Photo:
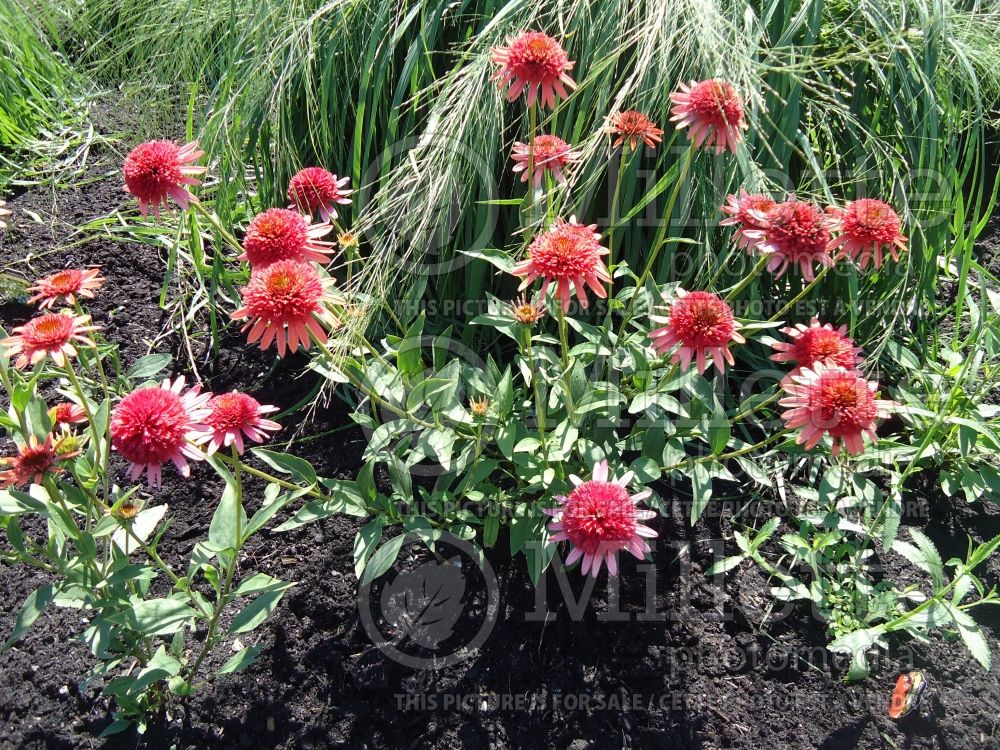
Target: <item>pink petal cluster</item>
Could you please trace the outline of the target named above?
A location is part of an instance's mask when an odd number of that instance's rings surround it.
[[[515,142],[512,153],[512,158],[516,163],[513,169],[515,173],[522,172],[521,181],[525,182],[529,180],[528,169],[530,164],[533,170],[532,186],[536,188],[540,186],[545,173],[549,171],[557,182],[562,183],[566,181],[565,170],[568,165],[579,161],[582,157],[582,152],[573,150],[571,146],[555,135],[539,135],[534,140],[534,156],[532,160],[531,147],[529,143]]]
[[[313,215],[318,213],[324,222],[331,222],[338,218],[337,205],[348,205],[352,202],[349,197],[353,191],[344,188],[351,182],[349,177],[339,178],[334,174],[320,167],[307,167],[294,174],[289,183],[288,192],[289,208],[294,208],[305,214]]]
[[[712,363],[720,373],[725,372],[725,363],[734,364],[734,359],[729,347],[729,343],[744,343],[745,339],[738,332],[739,324],[734,318],[732,310],[726,302],[715,294],[703,291],[688,292],[678,287],[676,300],[670,305],[666,316],[651,316],[651,321],[665,324],[649,333],[655,350],[662,354],[676,349],[671,360],[686,370],[690,368],[692,360],[696,361],[699,374],[703,374]]]
[[[575,66],[557,40],[541,32],[524,32],[509,40],[507,46],[494,47],[490,60],[501,67],[492,77],[501,88],[509,85],[507,96],[509,101],[514,101],[522,92],[527,91],[527,103],[530,108],[538,100],[542,106],[554,109],[557,97],[568,99],[567,89],[572,90],[577,84],[568,74]]]
[[[206,451],[210,456],[223,447],[235,446],[240,455],[244,452],[244,437],[255,443],[262,443],[267,437],[267,433],[281,430],[281,425],[263,416],[278,411],[276,406],[262,405],[250,395],[235,390],[228,393],[213,396],[208,403],[209,413],[205,419],[205,433],[197,441],[207,445]]]
[[[6,349],[6,356],[16,356],[15,366],[19,369],[35,364],[48,357],[58,366],[65,366],[67,358],[76,356],[76,345],[94,346],[86,335],[99,329],[90,325],[90,315],[75,315],[68,313],[47,313],[31,319],[28,323],[14,328],[11,336],[0,341],[0,347]]]
[[[282,260],[313,261],[322,264],[329,262],[334,243],[318,239],[332,232],[332,226],[326,223],[309,224],[300,213],[288,209],[272,208],[257,215],[251,220],[243,241],[244,252],[238,259],[248,261],[254,269],[260,269]]]
[[[601,235],[596,232],[597,225],[580,225],[573,215],[568,222],[558,218],[552,228],[536,237],[529,246],[527,258],[516,264],[512,271],[513,275],[524,277],[518,291],[523,291],[538,278],[544,280],[538,298],[544,300],[550,285],[555,285],[555,298],[560,301],[564,312],[568,311],[573,295],[570,287],[574,288],[582,308],[589,307],[585,288],[590,287],[597,297],[604,299],[607,295],[604,285],[612,280],[602,257],[610,252],[600,244]]]
[[[875,420],[887,417],[895,406],[894,402],[877,398],[878,385],[876,381],[867,381],[858,371],[838,366],[826,360],[794,371],[781,382],[786,395],[778,404],[786,409],[782,416],[788,428],[802,428],[795,441],[810,450],[818,444],[825,434],[833,439],[832,453],[837,456],[842,446],[851,454],[861,454],[864,449],[863,437],[877,441]]]
[[[743,139],[742,131],[748,128],[744,115],[743,103],[733,85],[725,80],[710,79],[698,82],[681,83],[678,91],[669,95],[674,104],[671,120],[677,123],[677,129],[689,128],[688,137],[698,149],[705,145],[719,154],[726,150],[735,153],[738,145]]]
[[[798,367],[810,367],[815,363],[825,361],[844,368],[853,369],[861,362],[862,349],[856,346],[847,334],[847,326],[843,325],[836,329],[830,323],[822,324],[815,316],[808,327],[800,323],[793,326],[782,328],[781,332],[790,338],[789,342],[776,341],[770,344],[776,352],[769,359],[778,362],[792,362]]]
[[[907,237],[901,233],[901,220],[893,208],[883,201],[875,199],[859,199],[849,203],[843,208],[832,207],[827,211],[831,218],[831,227],[836,235],[827,248],[830,252],[839,251],[853,260],[864,270],[871,259],[876,269],[881,267],[883,260],[883,251],[887,251],[895,262],[899,261],[900,253],[907,250]]]
[[[162,481],[162,465],[171,461],[183,477],[191,475],[188,459],[198,461],[205,457],[193,444],[205,430],[204,422],[210,413],[207,406],[211,393],[202,393],[198,384],[186,391],[184,377],[178,377],[175,381],[166,380],[159,386],[149,387],[133,391],[119,402],[112,415],[110,426],[112,445],[131,465],[130,478],[136,481],[145,471],[150,486],[159,487]]]
[[[569,476],[574,488],[568,495],[555,497],[559,507],[543,511],[555,518],[548,526],[551,541],[567,541],[572,547],[565,564],[572,564],[582,558],[582,572],[596,577],[605,562],[610,575],[618,575],[617,552],[624,549],[640,560],[651,551],[647,539],[656,537],[658,533],[639,522],[655,517],[655,511],[637,508],[637,504],[651,495],[649,489],[633,494],[628,493],[628,485],[634,477],[633,471],[626,472],[620,479],[610,479],[607,461],[603,460],[594,465],[592,479],[585,481],[574,475]]]
[[[50,309],[61,300],[71,306],[75,305],[78,297],[83,298],[94,298],[94,290],[101,287],[105,280],[100,273],[100,268],[90,268],[86,269],[68,269],[54,273],[36,281],[29,289],[37,294],[28,299],[29,303],[39,302],[40,309]]]
[[[168,140],[154,140],[140,144],[131,151],[125,159],[123,171],[126,188],[138,201],[140,213],[145,216],[151,208],[158,218],[161,205],[167,204],[168,198],[172,198],[182,209],[187,209],[190,204],[198,201],[188,188],[200,184],[198,177],[208,169],[203,166],[195,166],[195,162],[203,156],[204,152],[199,150],[197,141],[180,146]]]

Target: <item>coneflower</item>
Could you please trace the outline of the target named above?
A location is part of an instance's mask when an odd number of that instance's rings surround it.
[[[325,223],[309,224],[301,214],[287,209],[273,208],[260,213],[251,220],[243,241],[244,253],[239,256],[239,260],[247,260],[254,269],[261,269],[281,260],[312,261],[322,264],[328,263],[335,244],[318,239],[332,232],[332,225]]]
[[[508,46],[498,46],[492,50],[491,61],[501,66],[493,78],[501,88],[509,85],[507,96],[509,101],[514,101],[522,92],[527,91],[527,105],[533,106],[537,99],[542,106],[554,109],[557,96],[564,99],[568,97],[567,89],[572,90],[577,85],[569,75],[574,65],[557,40],[541,32],[524,32],[508,41]]]
[[[78,298],[94,298],[94,290],[101,287],[106,280],[101,276],[99,268],[68,269],[43,277],[28,289],[37,293],[29,299],[29,303],[39,302],[39,307],[43,309],[51,308],[60,301],[71,306],[75,305]]]
[[[188,460],[202,460],[204,455],[190,443],[199,439],[205,428],[204,421],[209,414],[207,405],[212,393],[200,393],[200,386],[195,386],[185,392],[183,376],[173,381],[166,380],[160,386],[143,388],[128,394],[116,407],[112,415],[110,426],[112,445],[131,465],[130,478],[136,481],[145,471],[149,486],[160,487],[162,480],[162,466],[171,461],[183,477],[191,475]]]
[[[534,154],[533,159],[530,144],[518,142],[513,146],[512,159],[516,162],[513,172],[522,172],[521,181],[525,182],[529,180],[528,169],[530,163],[533,170],[532,186],[536,188],[540,186],[545,173],[549,172],[558,183],[566,182],[565,170],[568,165],[578,162],[582,156],[582,152],[573,150],[571,146],[561,139],[552,135],[539,135],[534,140]]]
[[[348,205],[352,202],[349,197],[353,191],[344,188],[351,182],[349,177],[339,178],[334,174],[320,167],[306,167],[294,175],[289,182],[288,192],[289,208],[294,208],[305,214],[312,215],[318,214],[326,223],[338,219],[337,205]]]
[[[895,402],[877,399],[877,381],[867,381],[858,371],[816,361],[810,368],[801,368],[784,379],[781,385],[787,396],[779,401],[779,405],[788,409],[781,415],[788,428],[802,428],[795,441],[811,451],[827,433],[833,440],[832,453],[837,456],[842,445],[849,454],[861,454],[864,449],[863,437],[867,436],[873,441],[877,440],[875,421],[887,417],[895,406]]]
[[[568,541],[571,548],[565,564],[570,565],[582,558],[582,572],[596,577],[605,562],[610,575],[618,575],[617,552],[624,549],[640,560],[651,551],[646,539],[656,537],[658,533],[639,522],[655,517],[655,511],[637,508],[638,503],[652,495],[648,489],[634,494],[629,494],[628,485],[635,476],[630,470],[617,480],[609,477],[608,462],[603,460],[594,465],[591,479],[586,481],[574,475],[569,476],[574,488],[568,495],[555,497],[560,507],[543,511],[555,518],[548,526],[551,541]]]
[[[883,201],[875,199],[860,199],[848,203],[846,207],[827,209],[831,219],[830,225],[836,236],[830,242],[827,249],[831,252],[839,251],[856,262],[862,269],[866,268],[871,258],[876,269],[881,268],[884,250],[898,263],[901,253],[907,250],[907,237],[901,233],[901,220],[893,208]]]
[[[679,84],[680,90],[669,95],[674,104],[671,120],[677,123],[677,129],[688,128],[688,137],[698,149],[704,145],[715,150],[718,155],[727,149],[734,153],[743,138],[742,131],[749,127],[744,119],[744,105],[732,84],[724,80],[711,79],[703,81]]]
[[[0,341],[0,347],[5,348],[7,356],[17,356],[15,366],[19,369],[32,365],[48,357],[58,366],[64,366],[68,358],[76,356],[76,344],[94,345],[85,335],[99,329],[90,325],[90,315],[79,316],[66,313],[47,313],[32,319],[26,324],[13,329],[13,335]]]
[[[587,286],[601,299],[607,296],[605,286],[611,279],[607,268],[602,259],[609,251],[600,245],[600,235],[596,231],[596,225],[580,225],[574,216],[567,222],[559,218],[551,229],[535,237],[528,249],[528,257],[514,266],[512,273],[523,278],[519,291],[523,291],[540,277],[543,281],[538,300],[544,301],[550,285],[555,285],[554,297],[561,302],[563,312],[568,311],[574,288],[582,308],[588,307]]]
[[[145,217],[150,209],[158,216],[161,205],[166,205],[170,197],[183,209],[198,201],[188,188],[201,184],[197,177],[205,173],[206,167],[193,164],[205,153],[198,149],[197,140],[181,146],[167,140],[154,140],[141,144],[133,149],[126,158],[123,169],[126,188],[138,201],[140,213]]]
[[[209,412],[205,420],[205,433],[197,441],[207,445],[206,452],[211,455],[223,447],[235,446],[239,454],[244,453],[244,437],[255,443],[262,443],[266,438],[268,432],[274,432],[281,429],[281,425],[264,416],[279,410],[276,406],[262,405],[252,396],[235,390],[231,392],[212,396],[207,406]]]
[[[841,367],[852,369],[860,363],[862,351],[847,335],[847,326],[843,325],[835,329],[830,323],[822,324],[814,317],[808,327],[800,323],[793,326],[782,328],[781,332],[790,338],[789,342],[776,341],[771,343],[771,347],[777,351],[769,359],[778,362],[792,362],[798,367],[810,367],[817,362],[827,361]]]
[[[688,292],[677,288],[677,297],[670,305],[666,316],[652,315],[651,321],[665,324],[649,333],[654,348],[661,354],[673,351],[672,361],[684,370],[690,369],[691,361],[695,361],[699,374],[703,374],[708,366],[713,364],[721,374],[725,369],[725,363],[734,364],[734,359],[729,347],[729,343],[744,343],[745,339],[738,333],[739,323],[734,319],[732,310],[726,302],[715,294],[702,291]]]
[[[632,151],[636,150],[640,141],[650,148],[655,148],[662,140],[663,130],[657,127],[655,123],[644,114],[635,110],[629,110],[611,115],[602,131],[616,138],[612,144],[612,148],[617,148],[627,142]]]

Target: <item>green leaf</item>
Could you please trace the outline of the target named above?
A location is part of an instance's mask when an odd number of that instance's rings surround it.
[[[388,571],[394,563],[399,553],[406,536],[402,534],[391,539],[379,547],[371,557],[360,580],[362,586],[370,583]]]
[[[247,514],[238,500],[236,486],[227,481],[226,485],[219,503],[211,520],[207,539],[212,543],[220,546],[238,549],[241,545],[241,540],[237,538],[237,519],[239,519],[239,528],[245,529],[247,524]]]
[[[273,578],[270,583],[261,589],[261,593],[248,605],[236,615],[230,625],[228,632],[234,634],[246,632],[255,628],[265,621],[280,601],[286,591],[296,584],[292,582],[285,582]]]
[[[709,421],[707,432],[708,439],[713,455],[719,455],[723,453],[731,437],[731,424],[723,408],[718,403]]]
[[[737,567],[746,557],[742,555],[735,555],[726,558],[712,565],[706,573],[707,577],[725,573]]]
[[[464,250],[460,252],[471,257],[485,260],[505,274],[509,274],[514,267],[515,262],[506,251],[494,248],[485,248],[481,250]],[[521,203],[520,198],[515,203]],[[489,203],[496,204],[496,200]]]
[[[217,674],[221,675],[234,673],[242,670],[254,664],[258,658],[264,647],[263,645],[254,645],[242,649],[224,663],[222,667],[218,670]]]
[[[407,376],[415,376],[420,374],[425,370],[422,358],[422,348],[423,328],[425,320],[425,312],[421,311],[419,315],[409,327],[403,339],[399,344],[397,350],[397,366],[401,373]]]
[[[50,584],[39,587],[27,596],[16,619],[14,627],[10,635],[0,648],[0,654],[5,652],[22,637],[43,612],[45,608],[54,598],[56,590],[54,585]]]
[[[168,354],[149,354],[137,359],[127,373],[127,377],[135,382],[152,378],[166,368],[171,363],[171,356]]]
[[[354,543],[354,563],[356,576],[360,578],[371,556],[380,540],[385,522],[384,518],[378,517],[363,526],[356,535]]]
[[[291,475],[296,481],[309,485],[314,485],[319,481],[314,467],[306,460],[298,457],[261,448],[256,448],[251,452],[278,472]]]
[[[944,603],[953,618],[963,641],[972,655],[987,672],[991,669],[992,658],[989,643],[977,622],[967,613],[959,608],[948,603]]]
[[[711,499],[712,491],[712,483],[710,474],[708,469],[703,463],[691,462],[689,473],[692,483],[692,489],[691,526],[695,525]]]
[[[146,635],[155,635],[172,634],[194,620],[197,616],[197,612],[183,601],[176,599],[153,599],[139,602],[128,615],[134,629]]]

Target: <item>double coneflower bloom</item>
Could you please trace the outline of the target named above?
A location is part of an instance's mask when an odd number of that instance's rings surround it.
[[[501,68],[492,77],[501,88],[508,86],[507,96],[509,101],[515,101],[523,92],[527,92],[527,103],[530,108],[537,101],[543,106],[554,109],[557,96],[564,99],[568,97],[567,89],[574,89],[576,84],[569,74],[574,65],[557,40],[541,32],[525,32],[509,40],[507,46],[495,47],[490,59]]]
[[[126,188],[138,201],[140,213],[144,216],[151,210],[158,217],[161,207],[171,199],[184,209],[197,200],[188,188],[201,184],[199,178],[208,168],[194,165],[205,153],[198,148],[197,141],[180,146],[169,140],[154,140],[141,144],[133,149],[126,158],[123,169]]]

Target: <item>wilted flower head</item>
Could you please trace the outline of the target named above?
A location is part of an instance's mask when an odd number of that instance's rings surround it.
[[[310,261],[325,264],[331,259],[327,255],[332,252],[333,243],[318,240],[333,230],[327,223],[309,224],[301,214],[287,209],[273,208],[255,216],[250,223],[243,241],[244,253],[239,256],[239,260],[247,260],[254,269],[261,269],[281,260]]]
[[[795,442],[805,445],[807,451],[818,445],[824,434],[829,434],[833,441],[832,451],[834,456],[838,455],[842,444],[850,454],[860,454],[864,451],[863,436],[867,435],[873,441],[877,440],[875,421],[888,416],[896,404],[891,401],[876,399],[878,382],[865,380],[861,373],[825,362],[817,362],[808,368],[801,368],[782,380],[782,387],[787,396],[779,401],[779,405],[788,409],[781,415],[789,428],[802,428]]]
[[[301,170],[290,179],[288,190],[289,208],[295,208],[304,213],[311,215],[318,213],[325,223],[338,219],[337,205],[348,205],[352,202],[349,197],[353,191],[343,188],[351,182],[349,177],[340,178],[321,167],[308,167]]]
[[[518,290],[523,291],[537,278],[542,277],[543,281],[539,296],[540,301],[544,301],[550,284],[556,284],[555,297],[560,301],[564,312],[568,310],[572,298],[571,283],[583,309],[589,305],[585,287],[590,287],[599,299],[607,296],[603,284],[610,282],[611,278],[601,256],[608,254],[608,250],[599,244],[600,236],[596,231],[597,225],[580,225],[573,215],[568,222],[558,218],[553,228],[535,237],[528,249],[528,257],[514,266],[513,275],[525,277]]]
[[[510,85],[507,95],[509,101],[514,101],[524,90],[528,92],[527,104],[530,108],[538,98],[541,105],[551,109],[555,107],[557,95],[564,99],[568,97],[567,88],[572,90],[577,85],[568,74],[575,65],[555,39],[541,32],[525,32],[508,41],[508,46],[499,46],[493,49],[490,60],[502,67],[492,76],[501,88]]]
[[[28,300],[29,303],[40,302],[39,307],[44,309],[53,307],[60,300],[71,306],[76,304],[78,296],[82,298],[94,298],[93,291],[101,287],[105,280],[100,274],[100,268],[90,268],[86,269],[66,269],[39,279],[29,290],[37,293]]]
[[[472,397],[469,401],[469,407],[473,416],[478,419],[483,419],[487,416],[489,408],[489,399],[484,396],[480,397]]]
[[[545,307],[539,303],[531,302],[523,294],[511,303],[511,311],[514,318],[520,325],[532,326],[545,315]]]
[[[68,401],[62,402],[50,408],[49,412],[50,418],[54,426],[67,425],[85,423],[87,420],[86,412],[81,405]]]
[[[814,317],[808,327],[800,323],[794,326],[782,328],[781,332],[791,338],[790,342],[775,341],[770,345],[777,351],[769,359],[779,362],[793,362],[798,367],[811,367],[814,363],[825,361],[844,368],[852,369],[860,363],[862,351],[847,335],[847,326],[843,325],[835,329],[830,323],[822,324]]]
[[[199,442],[206,443],[208,455],[212,455],[222,447],[236,446],[238,453],[242,454],[244,450],[244,437],[255,443],[261,443],[267,438],[267,433],[281,430],[281,425],[271,420],[266,419],[264,415],[278,411],[277,407],[269,405],[262,405],[250,395],[235,390],[231,392],[213,396],[208,403],[209,413],[205,420],[206,433],[199,438]]]
[[[6,216],[11,215],[11,210],[6,208],[6,203],[4,200],[0,200],[0,217]],[[7,225],[5,221],[1,217],[0,219],[0,229],[5,229]]]
[[[641,140],[648,148],[653,148],[662,141],[663,130],[657,127],[655,123],[644,114],[635,110],[629,110],[611,115],[602,131],[613,137],[617,136],[612,145],[616,148],[627,142],[631,150],[635,150]]]
[[[58,454],[51,435],[47,435],[42,443],[35,435],[30,435],[26,444],[19,446],[17,456],[0,458],[0,464],[10,467],[0,473],[0,488],[20,487],[30,483],[41,484],[46,474],[56,475],[62,470],[57,466],[60,461],[74,457],[77,452]]]
[[[894,209],[883,201],[874,199],[860,199],[851,202],[844,208],[832,208],[828,210],[831,219],[831,227],[837,235],[830,242],[828,248],[831,252],[838,250],[855,261],[863,269],[867,267],[869,259],[873,259],[875,268],[879,269],[882,264],[884,249],[898,263],[900,252],[906,252],[907,237],[901,233],[901,221]]]
[[[243,306],[231,314],[233,319],[249,319],[242,330],[249,331],[248,343],[260,342],[262,351],[276,341],[279,357],[284,357],[287,351],[295,352],[301,344],[306,350],[312,345],[312,336],[325,344],[328,335],[320,321],[330,321],[326,308],[327,295],[323,282],[315,268],[310,264],[293,260],[282,260],[252,273],[249,284],[241,291]]]
[[[352,250],[359,247],[359,239],[357,235],[349,231],[344,231],[337,236],[337,243],[342,250]]]
[[[184,377],[179,377],[174,381],[166,380],[161,385],[135,390],[124,398],[116,407],[112,415],[110,426],[112,447],[131,463],[130,478],[135,481],[146,471],[149,486],[160,487],[162,479],[162,466],[169,461],[174,464],[183,477],[191,475],[187,459],[202,460],[204,455],[190,443],[200,438],[209,412],[206,406],[212,393],[201,393],[198,385],[184,392]]]
[[[725,363],[734,364],[734,359],[729,347],[730,342],[744,343],[745,339],[738,333],[739,323],[734,320],[732,309],[723,299],[711,293],[702,291],[688,292],[677,288],[677,299],[670,305],[666,316],[651,315],[651,321],[666,324],[649,332],[653,346],[661,355],[677,347],[671,360],[687,371],[694,358],[699,374],[703,374],[708,366],[713,364],[721,374],[725,369]],[[707,361],[706,355],[711,356],[711,362]]]
[[[521,181],[526,182],[529,176],[527,171],[531,162],[534,176],[532,184],[535,188],[539,187],[545,172],[549,171],[557,182],[563,183],[567,180],[564,171],[567,165],[578,162],[582,156],[581,152],[572,150],[571,146],[561,139],[552,135],[539,135],[534,140],[534,159],[532,160],[530,144],[518,142],[513,146],[512,159],[516,162],[513,172],[522,172]]]
[[[653,511],[638,508],[636,504],[652,495],[647,489],[630,496],[627,487],[635,475],[630,470],[617,480],[609,478],[608,461],[600,461],[594,466],[591,480],[585,481],[574,475],[569,476],[574,488],[567,496],[556,496],[559,507],[543,511],[555,518],[548,526],[551,541],[568,541],[572,547],[565,564],[569,565],[582,558],[582,572],[596,577],[605,561],[610,575],[617,575],[617,552],[624,549],[640,560],[651,550],[646,538],[656,537],[658,533],[638,522],[652,518],[657,514]]]
[[[57,366],[64,366],[68,357],[76,356],[76,344],[81,343],[88,346],[93,344],[85,335],[99,329],[87,324],[91,321],[89,315],[78,316],[67,313],[47,313],[34,318],[24,325],[15,327],[11,336],[0,341],[0,346],[6,349],[6,356],[17,356],[15,366],[21,370],[29,364],[33,365],[49,356]]]
[[[814,278],[813,264],[818,263],[825,266],[834,266],[834,261],[828,250],[830,236],[830,222],[826,214],[814,204],[792,198],[774,206],[765,212],[752,209],[747,212],[761,227],[746,234],[760,236],[757,247],[763,252],[773,254],[766,268],[780,277],[790,265],[798,265],[804,279],[811,282]]]
[[[123,171],[126,188],[138,201],[140,213],[145,216],[151,208],[158,217],[161,204],[165,204],[170,197],[183,209],[187,209],[189,204],[197,201],[187,187],[201,184],[196,177],[205,173],[206,167],[193,165],[205,152],[198,150],[197,140],[182,146],[167,140],[154,140],[137,145],[125,159]]]
[[[749,128],[744,119],[743,103],[732,84],[726,81],[711,79],[703,81],[679,84],[680,90],[669,95],[674,104],[671,120],[677,123],[677,129],[689,127],[688,137],[699,149],[703,144],[715,149],[717,154],[727,149],[734,153],[743,136],[741,131]]]
[[[758,194],[750,194],[742,188],[739,195],[727,195],[727,203],[720,208],[728,216],[720,222],[720,226],[737,226],[732,239],[738,246],[749,249],[756,245],[763,237],[762,226],[759,218],[761,214],[766,215],[777,203],[769,196]]]

